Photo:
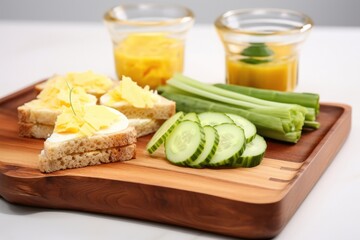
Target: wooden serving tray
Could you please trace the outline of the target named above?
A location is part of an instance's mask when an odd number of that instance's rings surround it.
[[[268,238],[276,236],[284,227],[335,156],[348,136],[351,125],[351,107],[343,104],[322,104],[318,119],[322,127],[315,131],[304,132],[300,141],[296,144],[287,144],[267,139],[268,147],[264,160],[259,166],[248,169],[241,168],[216,170],[212,169],[193,169],[175,166],[167,162],[161,154],[151,158],[144,149],[150,136],[139,138],[137,145],[137,158],[123,163],[113,163],[83,168],[60,171],[49,174],[43,174],[37,169],[38,155],[43,146],[43,140],[18,137],[17,114],[17,107],[34,98],[36,94],[33,85],[18,92],[0,100],[0,195],[8,202],[40,207],[77,210],[123,216],[181,226],[232,236],[250,238]]]

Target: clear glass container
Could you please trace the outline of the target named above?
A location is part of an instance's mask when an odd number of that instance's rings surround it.
[[[216,19],[215,26],[225,49],[226,55],[226,83],[253,87],[285,91],[294,91],[298,80],[299,50],[302,42],[303,43],[313,26],[313,22],[311,18],[301,13],[295,11],[282,9],[239,9],[226,12]]]
[[[182,6],[170,4],[154,4],[156,3],[133,4],[129,3],[116,6],[105,13],[104,20],[112,39],[116,72],[120,80],[122,76],[129,76],[141,86],[149,85],[153,89],[160,85],[165,84],[168,79],[172,77],[174,73],[183,71],[184,61],[184,53],[186,33],[192,26],[194,22],[194,16],[191,10]]]

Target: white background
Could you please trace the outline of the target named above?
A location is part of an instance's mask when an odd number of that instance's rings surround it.
[[[185,74],[206,82],[223,82],[225,74],[223,50],[212,24],[214,18],[223,11],[238,7],[278,6],[305,11],[315,20],[316,25],[302,49],[300,63],[299,85],[296,90],[320,93],[322,102],[332,102],[350,104],[353,110],[352,123],[350,135],[338,154],[276,240],[292,240],[315,239],[319,240],[360,239],[360,225],[359,221],[360,205],[360,162],[359,156],[360,122],[360,76],[359,72],[360,46],[360,27],[350,27],[355,25],[360,26],[359,0],[320,0],[262,1],[252,0],[246,1],[236,0],[228,1],[183,0],[182,3],[192,8],[197,16],[197,23],[188,35],[185,61]],[[25,0],[0,0],[0,98],[56,73],[64,73],[72,71],[92,70],[115,77],[110,39],[101,21],[104,10],[122,1],[68,0],[57,1]],[[0,198],[0,239],[78,239],[129,239],[146,240],[155,239],[186,240],[231,239],[225,237],[188,229],[131,219],[80,212],[33,208],[11,204]]]
[[[322,102],[344,103],[352,106],[353,111],[351,132],[342,148],[285,228],[276,239],[281,240],[292,240],[315,239],[319,240],[360,239],[360,225],[359,221],[360,205],[360,172],[359,149],[360,129],[360,97],[359,90],[360,28],[315,27],[304,45],[301,53],[299,86],[295,90],[320,93]],[[11,22],[0,21],[0,85],[0,98],[52,74],[92,69],[97,72],[115,76],[110,39],[103,25],[98,23],[86,24],[73,23]],[[194,240],[229,239],[225,237],[178,227],[124,218],[71,211],[65,211],[17,206],[0,199],[0,239],[34,239],[38,240],[57,239],[115,239],[134,239],[138,240],[169,239]],[[211,25],[198,25],[189,32],[187,43],[185,74],[206,82],[223,82],[225,74],[223,50],[215,31]]]
[[[151,0],[90,0],[0,0],[0,19],[15,20],[76,21],[93,21],[97,22],[101,21],[104,12],[110,8],[120,3],[129,2],[135,3],[138,2],[165,2],[169,3],[173,2],[187,6],[193,10],[196,16],[197,23],[213,23],[215,18],[224,12],[233,9],[255,7],[264,7],[287,8],[304,12],[312,17],[316,25],[347,26],[360,26],[360,13],[359,15],[360,4],[360,0]]]

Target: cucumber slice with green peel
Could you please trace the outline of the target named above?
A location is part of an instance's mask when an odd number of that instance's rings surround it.
[[[192,161],[187,165],[194,168],[201,168],[205,167],[215,153],[218,145],[219,143],[219,135],[214,127],[210,126],[207,126],[203,127],[205,135],[205,145],[203,150],[196,160]]]
[[[223,123],[225,124],[216,125],[215,128],[219,135],[219,143],[216,152],[210,160],[207,166],[214,167],[232,167],[236,161],[242,154],[245,150],[246,142],[244,131],[241,127],[238,126],[233,123]]]
[[[205,134],[203,128],[199,123],[187,120],[179,123],[165,140],[165,154],[168,160],[172,163],[178,165],[187,165],[191,162],[195,161],[202,152],[204,148],[205,144]]]
[[[256,126],[251,122],[245,118],[235,114],[225,114],[229,117],[234,121],[234,123],[242,128],[243,128],[245,134],[246,142],[248,143],[252,141],[255,137],[257,132]]]
[[[185,115],[182,119],[182,121],[187,120],[189,120],[200,123],[200,122],[199,118],[197,114],[193,112],[192,112],[185,114]]]
[[[214,126],[225,123],[234,123],[232,119],[225,114],[224,113],[214,112],[204,112],[199,114],[198,115],[199,119],[202,126],[211,125],[209,126]]]
[[[183,112],[178,112],[171,117],[163,123],[147,144],[146,149],[150,154],[154,153],[163,143],[165,140],[173,130],[175,127],[180,121],[183,118],[184,114]]]
[[[263,158],[264,157],[267,146],[266,142],[263,137],[259,136],[261,135],[256,135],[254,139],[249,143],[246,144],[246,148],[244,152],[242,154],[237,160],[234,165],[236,167],[253,167],[259,165]]]

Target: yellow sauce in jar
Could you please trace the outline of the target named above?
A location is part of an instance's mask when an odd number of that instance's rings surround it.
[[[153,89],[166,83],[166,81],[172,77],[175,72],[182,72],[183,68],[184,52],[184,44],[181,40],[168,37],[162,33],[135,33],[129,35],[114,48],[115,65],[117,74],[120,79],[124,76],[129,77],[143,87],[148,86]]]
[[[291,55],[293,50],[291,46],[271,46],[273,47],[266,46],[267,50],[272,55],[261,58],[235,55],[228,56],[226,60],[227,70],[227,83],[258,88],[285,91],[293,91],[297,85],[298,71],[298,57],[295,55]],[[264,49],[261,49],[262,52]]]
[[[233,84],[258,88],[285,91],[293,91],[296,86],[297,80],[297,70],[298,60],[294,58],[286,61],[273,62],[256,64],[252,64],[244,62],[231,60],[227,60],[227,80],[229,84]]]

